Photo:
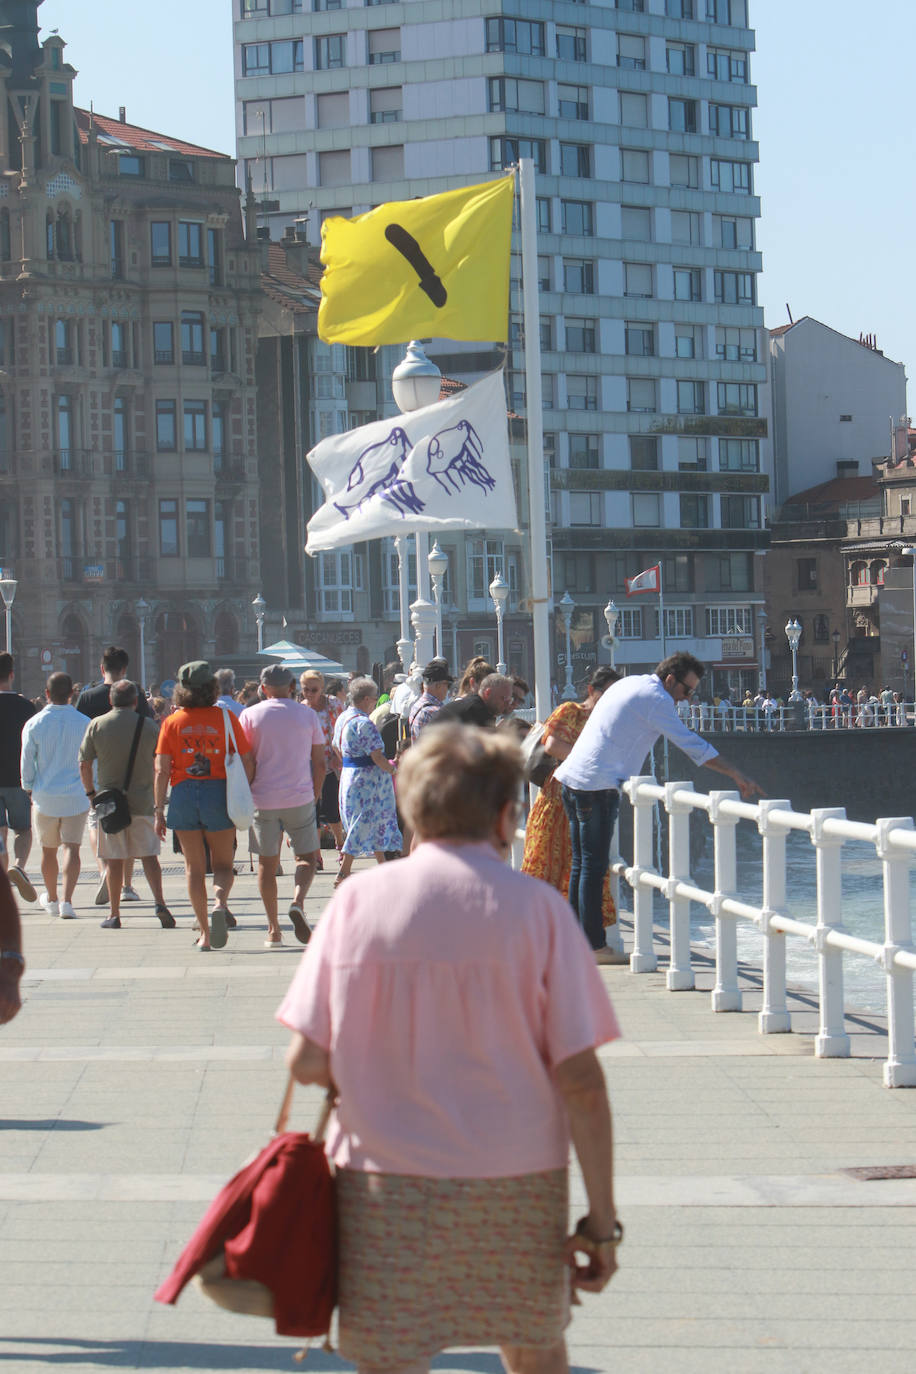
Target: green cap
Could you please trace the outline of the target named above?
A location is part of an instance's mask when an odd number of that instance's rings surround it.
[[[195,660],[181,666],[178,671],[178,681],[185,687],[203,686],[212,682],[214,676],[208,662],[201,660]]]

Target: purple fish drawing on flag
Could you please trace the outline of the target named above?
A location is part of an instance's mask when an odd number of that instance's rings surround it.
[[[402,428],[396,427],[382,440],[364,449],[359,455],[348,476],[346,491],[353,499],[346,502],[337,499],[332,503],[346,520],[360,510],[366,501],[377,495],[395,509],[402,517],[408,513],[419,514],[426,504],[419,498],[412,483],[401,478],[400,474],[412,446],[408,436]]]
[[[427,450],[427,471],[447,494],[451,495],[461,491],[464,486],[470,483],[485,493],[492,491],[497,484],[482,462],[483,445],[476,430],[467,420],[461,420],[454,425],[438,432],[429,439]]]

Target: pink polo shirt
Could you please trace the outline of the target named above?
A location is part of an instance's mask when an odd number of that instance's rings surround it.
[[[340,1104],[328,1132],[328,1153],[337,1165],[368,1171],[440,1177],[501,1177],[566,1167],[569,1148],[568,1120],[550,1070],[565,1059],[618,1037],[619,1027],[593,955],[566,900],[545,882],[511,871],[488,843],[452,844],[425,841],[411,856],[348,879],[327,908],[277,1015],[280,1021],[329,1051],[332,1077],[340,1089]]]
[[[311,749],[315,744],[324,747],[325,737],[318,717],[311,707],[288,698],[269,698],[245,708],[239,720],[251,743],[256,769],[251,788],[255,808],[264,810],[305,805],[314,800],[311,766]]]

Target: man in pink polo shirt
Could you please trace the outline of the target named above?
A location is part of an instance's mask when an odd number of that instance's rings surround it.
[[[282,944],[278,915],[277,873],[283,832],[287,832],[296,860],[294,896],[288,914],[298,940],[305,945],[311,936],[304,914],[304,901],[316,870],[319,845],[315,811],[315,797],[320,794],[325,772],[325,736],[315,710],[289,697],[293,676],[283,665],[275,664],[261,670],[260,684],[264,699],[244,709],[240,721],[251,742],[256,771],[251,787],[255,810],[251,841],[252,850],[258,854],[258,887],[268,920],[268,935],[264,946],[276,948]]]

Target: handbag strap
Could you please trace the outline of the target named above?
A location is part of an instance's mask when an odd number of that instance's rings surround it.
[[[329,1117],[337,1098],[335,1087],[329,1087],[324,1097],[312,1137],[317,1144],[323,1141]],[[296,1081],[290,1072],[280,1108],[274,1127],[274,1134],[281,1134],[286,1131],[288,1123]]]
[[[141,734],[144,722],[144,717],[138,717],[132,743],[123,790],[125,793],[128,791],[138,749]]]
[[[232,713],[226,707],[220,707],[224,717],[225,741],[225,754],[228,759],[230,753],[239,753],[235,734],[235,729],[234,724],[230,730],[230,716]]]

